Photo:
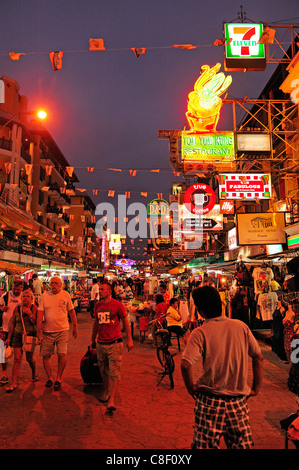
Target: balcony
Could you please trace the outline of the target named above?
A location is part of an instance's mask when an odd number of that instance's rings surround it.
[[[12,140],[8,140],[3,137],[1,138],[0,139],[0,148],[2,148],[2,149],[11,151],[12,149]]]

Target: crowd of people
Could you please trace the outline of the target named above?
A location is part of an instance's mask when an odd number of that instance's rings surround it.
[[[259,345],[246,321],[232,317],[224,306],[221,290],[215,288],[215,284],[207,279],[189,282],[187,292],[179,293],[163,281],[157,282],[152,294],[146,289],[143,281],[133,281],[129,278],[116,280],[112,283],[102,278],[91,280],[89,312],[93,318],[91,333],[91,347],[96,349],[98,364],[105,388],[99,401],[107,404],[107,413],[113,414],[117,408],[115,398],[121,377],[123,349],[123,335],[125,334],[128,352],[133,350],[136,328],[141,330],[141,319],[155,320],[147,330],[149,340],[157,347],[157,324],[169,330],[169,345],[172,333],[184,339],[185,346],[182,354],[181,373],[188,393],[196,400],[193,448],[218,448],[220,437],[224,435],[228,448],[251,448],[253,444],[248,415],[247,399],[259,392],[263,378],[263,359]],[[33,383],[39,380],[36,368],[35,349],[38,343],[47,379],[45,386],[60,391],[67,361],[68,345],[71,323],[73,338],[78,336],[77,316],[68,287],[58,276],[53,276],[46,286],[34,275],[30,286],[19,279],[15,280],[11,290],[0,297],[0,338],[7,348],[11,345],[14,355],[10,384],[8,376],[7,362],[3,361],[0,385],[6,386],[7,393],[13,392],[18,386],[18,377],[24,352],[30,369]],[[275,312],[281,315],[281,325],[289,324],[289,345],[294,334],[298,334],[298,319],[292,308],[277,302]],[[203,373],[195,384],[193,377],[193,367],[201,357],[203,361]],[[298,380],[298,369],[292,367],[292,389],[299,397]],[[253,379],[252,385],[248,386],[248,358],[252,359]],[[56,351],[57,358],[56,375],[52,369],[52,358]],[[291,348],[285,350],[286,359],[291,360]],[[277,339],[274,334],[273,349]],[[211,412],[218,409],[216,414]]]

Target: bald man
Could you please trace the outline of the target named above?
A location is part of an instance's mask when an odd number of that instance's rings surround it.
[[[76,338],[78,334],[77,319],[74,307],[71,300],[70,294],[66,291],[62,289],[62,281],[60,277],[55,276],[50,279],[49,285],[51,290],[43,293],[41,297],[38,309],[37,322],[37,332],[41,345],[40,353],[43,358],[44,367],[48,377],[45,387],[50,387],[54,384],[54,390],[60,390],[62,380],[62,376],[66,365],[69,334],[69,323],[68,316],[70,317],[73,327],[73,337]],[[55,384],[53,380],[51,359],[55,349],[55,345],[58,358],[58,364]]]

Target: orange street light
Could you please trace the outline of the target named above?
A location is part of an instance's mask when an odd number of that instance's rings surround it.
[[[0,131],[10,123],[16,116],[23,115],[35,115],[41,119],[45,119],[47,116],[47,115],[46,111],[42,110],[38,110],[37,112],[36,110],[34,111],[22,112],[16,113],[2,126],[0,127]]]

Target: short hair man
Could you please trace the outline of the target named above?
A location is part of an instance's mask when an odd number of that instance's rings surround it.
[[[105,390],[104,396],[99,400],[104,403],[107,402],[107,413],[112,414],[116,410],[115,403],[115,396],[121,376],[121,368],[123,348],[122,335],[120,324],[121,319],[127,336],[127,348],[129,352],[133,347],[133,342],[130,327],[125,309],[122,303],[112,298],[112,288],[109,283],[105,282],[99,286],[100,300],[95,306],[95,319],[92,332],[91,343],[96,345],[99,368],[103,379]]]
[[[51,357],[54,353],[55,345],[57,349],[58,365],[56,379],[54,385],[54,390],[60,390],[62,380],[62,376],[66,365],[69,334],[69,322],[68,317],[69,315],[73,326],[73,337],[76,338],[78,334],[77,319],[73,304],[69,293],[62,289],[62,281],[60,277],[55,276],[50,279],[49,285],[51,290],[43,293],[41,297],[38,309],[37,322],[37,330],[38,338],[41,342],[41,346],[40,353],[43,358],[44,367],[48,377],[48,380],[45,385],[50,388],[53,384],[51,361]]]
[[[223,435],[228,448],[249,449],[253,445],[246,399],[250,396],[256,395],[261,388],[263,372],[262,363],[263,359],[259,345],[246,324],[242,321],[230,319],[221,315],[222,309],[220,296],[216,289],[210,286],[206,286],[193,290],[193,296],[195,304],[200,313],[205,319],[204,324],[192,331],[182,356],[181,369],[185,385],[190,395],[196,399],[195,411],[195,422],[192,448],[208,449],[219,448],[220,437]],[[193,378],[193,366],[202,357],[203,363],[203,372],[195,384]],[[252,357],[253,375],[253,384],[251,388],[247,385],[248,373],[248,356]]]

